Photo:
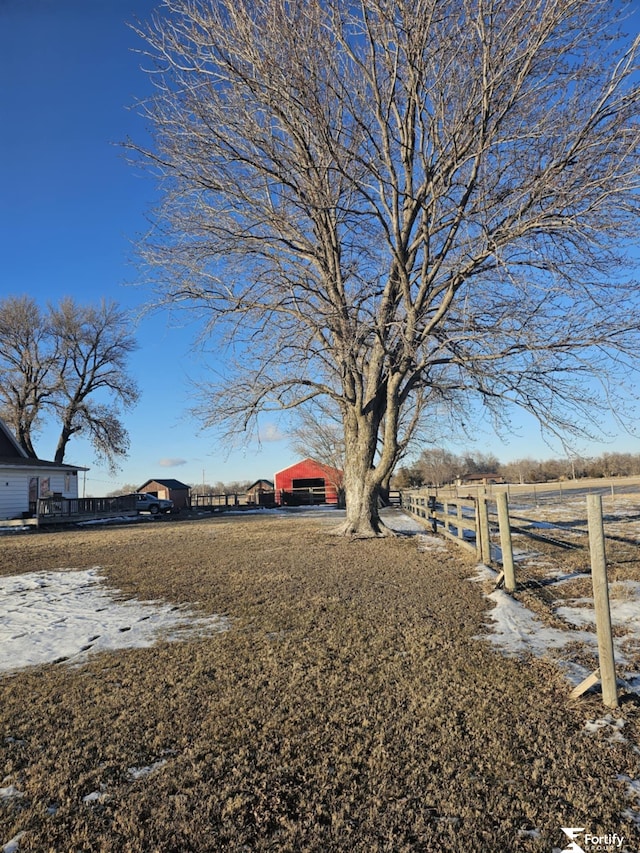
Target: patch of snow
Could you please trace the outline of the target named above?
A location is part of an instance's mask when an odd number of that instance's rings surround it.
[[[15,533],[25,532],[29,532],[34,528],[29,525],[22,525],[8,526],[0,526],[0,535],[7,535]]]
[[[160,759],[149,766],[139,767],[131,767],[127,769],[127,774],[133,781],[147,776],[154,772],[163,766],[167,764],[167,759]]]
[[[418,550],[421,552],[446,551],[447,547],[443,539],[439,537],[432,535],[422,533],[417,536],[418,544]]]
[[[90,805],[96,803],[100,803],[105,801],[110,797],[106,792],[105,788],[101,785],[101,790],[97,790],[90,793],[82,798],[82,802]]]
[[[605,717],[595,720],[586,722],[584,726],[584,730],[589,733],[593,733],[610,727],[614,732],[619,733],[627,722],[621,718],[616,719],[611,714],[607,714]]]
[[[518,836],[523,838],[540,839],[542,836],[541,830],[535,828],[533,829],[522,829],[518,830]]]
[[[510,656],[519,656],[529,653],[541,658],[550,648],[562,649],[570,642],[581,642],[589,646],[597,646],[595,634],[585,632],[569,632],[546,626],[539,618],[505,591],[498,589],[487,596],[495,605],[488,615],[492,622],[493,633],[485,638],[499,647]]]
[[[491,633],[477,638],[490,642],[506,655],[519,657],[529,654],[540,658],[551,655],[570,683],[578,684],[590,674],[584,666],[562,656],[562,652],[570,646],[583,648],[593,660],[593,669],[597,668],[597,636],[595,630],[595,616],[592,598],[575,599],[555,610],[555,614],[567,623],[567,629],[550,627],[504,590],[497,589],[487,596],[495,605],[487,615]],[[640,645],[640,583],[631,580],[610,584],[610,603],[612,624],[617,630],[618,636],[614,637],[614,649],[618,676],[629,691],[640,692],[640,675],[637,656]],[[555,571],[547,576],[561,583],[580,577],[587,577],[587,573]],[[482,564],[477,566],[476,573],[470,580],[481,582],[494,579],[497,574]]]
[[[130,523],[141,522],[139,521],[146,520],[137,515],[132,516],[117,516],[99,519],[89,519],[82,521],[76,523],[78,527],[115,524]]]
[[[23,831],[20,832],[9,841],[5,843],[1,849],[3,853],[18,853],[21,840],[22,840],[26,833]]]
[[[580,578],[591,578],[590,574],[586,572],[576,571],[572,572],[554,571],[547,572],[547,578],[552,579],[559,584],[572,580]]]
[[[395,532],[402,534],[423,534],[427,527],[416,519],[401,512],[394,513],[388,512],[382,515],[385,524]]]
[[[477,583],[487,581],[495,581],[498,574],[496,571],[485,564],[479,564],[476,568],[476,574],[467,580]]]
[[[82,662],[90,652],[152,646],[160,639],[176,640],[204,633],[217,633],[229,629],[229,619],[218,616],[199,617],[188,608],[163,602],[145,602],[135,599],[119,600],[120,591],[106,586],[98,566],[87,570],[44,571],[0,578],[0,646],[3,651],[0,661],[0,672],[9,672],[29,666],[65,660],[77,663]]]
[[[19,791],[14,785],[10,785],[6,787],[0,787],[0,800],[7,800],[24,796],[23,792]]]
[[[621,815],[630,822],[635,824],[640,827],[640,779],[633,779],[626,775],[621,775],[617,776],[618,781],[626,783],[626,796],[630,799],[635,800],[635,807],[626,808]]]

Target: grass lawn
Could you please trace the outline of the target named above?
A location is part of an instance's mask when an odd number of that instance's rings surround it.
[[[629,810],[629,781],[640,777],[640,709],[633,696],[600,727],[585,724],[606,717],[597,694],[570,703],[568,684],[551,661],[506,658],[481,639],[490,607],[481,584],[469,582],[477,561],[451,543],[420,551],[415,537],[352,542],[330,535],[326,522],[300,514],[289,517],[223,517],[4,537],[0,543],[0,575],[97,567],[122,597],[189,605],[196,614],[228,616],[230,629],[180,641],[92,654],[81,665],[47,664],[0,676],[0,849],[12,839],[19,852],[170,853],[221,851],[367,851],[479,851],[561,851],[569,842],[560,827],[582,827],[594,835],[618,833],[628,851],[640,849],[640,827]]]

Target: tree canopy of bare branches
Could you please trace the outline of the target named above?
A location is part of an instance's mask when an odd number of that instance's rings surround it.
[[[33,436],[39,426],[43,408],[53,397],[56,385],[54,375],[57,353],[51,337],[48,320],[34,300],[26,297],[10,297],[0,302],[0,412],[13,431],[20,445],[30,458],[38,458],[33,443]]]
[[[103,301],[98,306],[80,305],[68,297],[45,312],[30,298],[25,296],[0,300],[0,412],[14,430],[19,443],[31,457],[36,457],[33,441],[34,434],[44,419],[53,418],[61,425],[54,460],[63,463],[70,438],[78,432],[88,436],[98,458],[115,471],[118,459],[127,454],[129,443],[127,431],[121,419],[121,407],[127,408],[135,404],[139,395],[137,387],[127,372],[127,358],[136,347],[127,316],[116,303]]]
[[[499,423],[512,403],[525,408],[556,434],[598,431],[598,406],[607,405],[637,364],[637,301],[626,277],[625,245],[637,236],[639,164],[638,42],[621,33],[625,3],[592,0],[311,0],[166,0],[153,22],[139,28],[157,91],[143,106],[155,138],[149,150],[127,144],[155,173],[163,190],[153,231],[141,250],[166,302],[197,311],[225,363],[204,404],[206,423],[244,431],[265,409],[287,409],[327,396],[340,413],[345,445],[346,533],[358,535],[380,534],[375,492],[389,477],[417,423],[434,412],[479,401]]]

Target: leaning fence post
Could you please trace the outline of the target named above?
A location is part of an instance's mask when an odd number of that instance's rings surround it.
[[[510,592],[515,591],[516,585],[511,534],[509,517],[508,500],[506,492],[498,492],[496,496],[498,514],[504,578],[505,589]]]
[[[603,704],[611,708],[618,708],[618,700],[610,609],[606,568],[606,559],[601,496],[597,494],[588,494],[587,500],[589,537],[593,588],[599,659],[599,668],[571,693],[572,698],[579,696],[599,680],[601,681]]]

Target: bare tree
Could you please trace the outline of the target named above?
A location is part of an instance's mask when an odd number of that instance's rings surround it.
[[[0,301],[0,414],[12,429],[18,442],[30,458],[37,458],[33,443],[34,434],[40,425],[43,408],[52,398],[56,388],[53,370],[57,355],[47,318],[33,299],[25,295],[20,297],[9,297]]]
[[[299,455],[312,458],[337,470],[343,471],[345,458],[344,445],[344,435],[339,412],[333,410],[322,401],[313,406],[300,406],[290,434],[291,438],[291,448]]]
[[[99,458],[105,461],[112,470],[116,470],[118,457],[126,455],[129,445],[128,433],[121,420],[119,406],[130,407],[137,401],[139,394],[137,387],[126,371],[128,357],[137,345],[131,333],[128,317],[115,303],[102,301],[98,307],[79,305],[67,297],[51,313],[52,332],[58,343],[60,357],[57,366],[57,392],[55,404],[61,424],[61,429],[54,457],[55,462],[62,462],[70,439],[75,434],[82,432],[87,434]]]
[[[421,482],[435,486],[441,486],[454,481],[463,471],[464,465],[460,458],[446,449],[436,447],[424,451],[420,456],[416,466],[421,473]]]
[[[116,304],[103,302],[98,306],[80,305],[70,298],[63,299],[58,306],[49,306],[45,313],[31,297],[8,297],[0,303],[0,413],[14,431],[19,443],[31,458],[37,457],[33,442],[34,433],[44,420],[54,418],[60,421],[60,433],[55,453],[55,462],[63,462],[70,438],[81,431],[87,434],[98,456],[115,471],[117,458],[126,454],[129,445],[128,434],[121,420],[120,406],[129,407],[138,400],[138,390],[126,371],[126,359],[136,347],[128,317]]]
[[[637,366],[638,340],[634,295],[625,278],[624,243],[637,236],[639,136],[638,40],[628,45],[618,30],[627,4],[596,0],[313,0],[303,3],[276,0],[164,0],[164,12],[139,31],[145,40],[158,93],[143,106],[156,135],[151,150],[129,144],[159,177],[163,200],[142,255],[161,283],[161,301],[197,310],[217,348],[231,342],[239,356],[235,368],[230,358],[205,403],[208,426],[224,423],[231,433],[250,428],[260,411],[287,409],[327,396],[340,412],[344,434],[347,534],[382,534],[375,497],[378,486],[387,481],[415,424],[451,401],[480,402],[500,424],[512,403],[521,406],[557,435],[598,431],[601,405],[610,406],[623,375]]]
[[[105,497],[116,497],[135,493],[138,488],[137,484],[126,483],[114,490],[107,493]]]

